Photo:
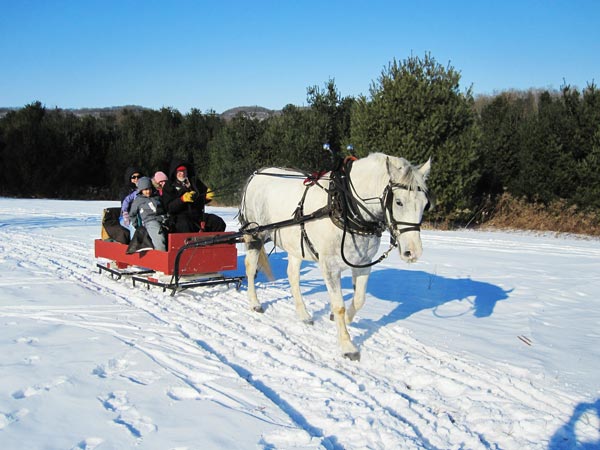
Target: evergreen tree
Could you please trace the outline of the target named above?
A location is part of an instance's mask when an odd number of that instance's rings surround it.
[[[327,125],[318,112],[310,108],[301,108],[291,105],[287,105],[280,116],[271,118],[267,121],[265,133],[263,140],[265,152],[260,160],[262,166],[275,166],[295,168],[311,172],[326,168],[329,155],[323,149],[323,144],[327,142]]]
[[[203,114],[197,109],[192,109],[189,114],[185,116],[183,124],[183,147],[187,149],[188,154],[190,155],[189,159],[193,160],[198,174],[203,177],[207,173],[210,162],[210,156],[208,148],[209,143],[224,125],[224,121],[213,111],[209,111],[207,114]]]
[[[576,170],[578,181],[573,198],[573,202],[586,209],[594,209],[600,212],[600,92],[593,82],[587,86],[583,93],[580,132],[582,142],[588,143],[585,154],[581,159],[577,161],[577,166]]]
[[[115,138],[107,152],[109,161],[108,172],[108,177],[111,181],[111,192],[116,200],[119,191],[125,182],[123,175],[126,168],[131,166],[140,167],[146,176],[152,168],[146,167],[146,156],[150,151],[149,143],[145,136],[146,127],[145,129],[143,118],[141,113],[133,110],[125,109],[118,114],[117,119],[117,128]]]
[[[563,97],[554,97],[546,90],[540,95],[537,115],[531,117],[524,121],[522,128],[522,146],[520,150],[520,163],[522,168],[518,182],[514,189],[516,196],[525,197],[531,201],[537,201],[547,204],[560,198],[568,200],[575,191],[576,149],[572,147],[573,139],[576,133],[576,121],[573,115],[573,104],[568,104],[573,100],[570,96],[570,92],[563,92]]]
[[[182,157],[191,161],[192,150],[184,145],[184,134],[183,125],[184,119],[180,112],[174,109],[162,107],[159,111],[143,111],[142,116],[143,132],[145,141],[144,147],[148,149],[148,153],[143,156],[143,166],[147,168],[149,177],[157,170],[168,171],[169,165],[174,155]]]
[[[479,134],[474,122],[473,99],[470,88],[464,93],[459,92],[460,75],[454,68],[441,66],[427,53],[424,58],[411,57],[401,63],[394,60],[371,87],[370,98],[363,96],[359,98],[352,113],[352,122],[351,140],[361,155],[376,151],[403,157],[413,162],[423,162],[429,157],[434,158],[429,186],[437,197],[437,216],[453,220],[467,219],[472,215],[473,197],[478,179],[478,144]]]
[[[315,86],[308,88],[307,93],[307,100],[312,110],[319,116],[318,120],[324,124],[325,130],[325,135],[323,139],[323,143],[328,143],[333,151],[341,151],[343,142],[348,141],[350,134],[351,110],[355,100],[351,97],[342,97],[336,88],[334,79],[330,79],[322,90]]]
[[[227,204],[237,204],[240,199],[239,194],[246,180],[256,169],[261,167],[261,155],[265,152],[262,144],[265,126],[265,122],[240,115],[236,117],[226,126],[220,128],[214,138],[209,144],[208,149],[210,160],[206,173],[205,180],[206,184],[215,191],[219,202]]]
[[[47,160],[56,161],[52,159],[53,151],[52,139],[46,126],[45,119],[48,110],[38,101],[27,105],[20,110],[10,113],[4,118],[3,135],[4,145],[2,158],[4,177],[4,184],[3,189],[8,195],[27,196],[33,196],[43,194],[48,187],[47,178],[48,169]]]
[[[480,116],[479,124],[481,128],[481,177],[476,194],[480,199],[488,195],[494,197],[506,191],[515,192],[514,185],[519,176],[521,168],[520,153],[521,144],[519,131],[526,113],[525,108],[526,100],[519,96],[509,93],[503,93],[492,99],[490,103],[483,107]]]

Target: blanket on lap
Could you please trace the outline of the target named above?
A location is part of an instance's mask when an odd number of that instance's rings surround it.
[[[103,240],[112,240],[124,244],[129,244],[130,240],[130,234],[129,230],[121,225],[119,221],[121,208],[105,208],[103,212],[102,223],[102,232],[101,236]]]

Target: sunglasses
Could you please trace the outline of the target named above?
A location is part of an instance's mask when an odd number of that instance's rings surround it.
[[[141,178],[141,175],[133,175],[132,174],[131,179],[137,179]]]

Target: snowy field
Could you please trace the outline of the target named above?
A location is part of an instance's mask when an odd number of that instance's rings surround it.
[[[303,265],[302,289],[316,322],[311,327],[296,320],[285,274],[286,254],[274,252],[270,258],[277,280],[260,279],[258,294],[267,311],[260,315],[249,310],[244,285],[240,291],[222,286],[185,291],[173,298],[159,289],[133,288],[129,280],[116,281],[96,271],[92,240],[99,236],[101,209],[118,203],[11,199],[0,199],[0,449],[368,449],[600,449],[600,241],[570,237],[538,236],[526,233],[455,231],[422,231],[424,254],[413,266],[401,262],[397,252],[375,267],[369,283],[367,304],[349,330],[362,353],[360,363],[341,359],[329,313],[327,294],[315,264]],[[227,220],[229,230],[237,230],[234,208],[210,208]],[[348,272],[343,281],[346,298],[350,298],[351,279]],[[243,251],[240,247],[238,272],[243,275]]]

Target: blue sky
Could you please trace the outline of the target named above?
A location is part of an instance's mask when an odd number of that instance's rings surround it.
[[[394,58],[399,61],[428,52],[442,65],[450,64],[461,73],[461,88],[472,87],[475,94],[514,89],[542,88],[557,89],[565,82],[582,90],[591,81],[600,82],[600,0],[551,1],[486,1],[282,0],[251,1],[57,0],[0,0],[0,106],[22,106],[38,99],[48,107],[75,108],[134,104],[153,108],[172,107],[186,114],[192,108],[220,112],[236,106],[258,105],[277,110],[288,104],[306,105],[306,88],[316,85],[322,87],[333,78],[342,96],[368,95],[370,86]]]

